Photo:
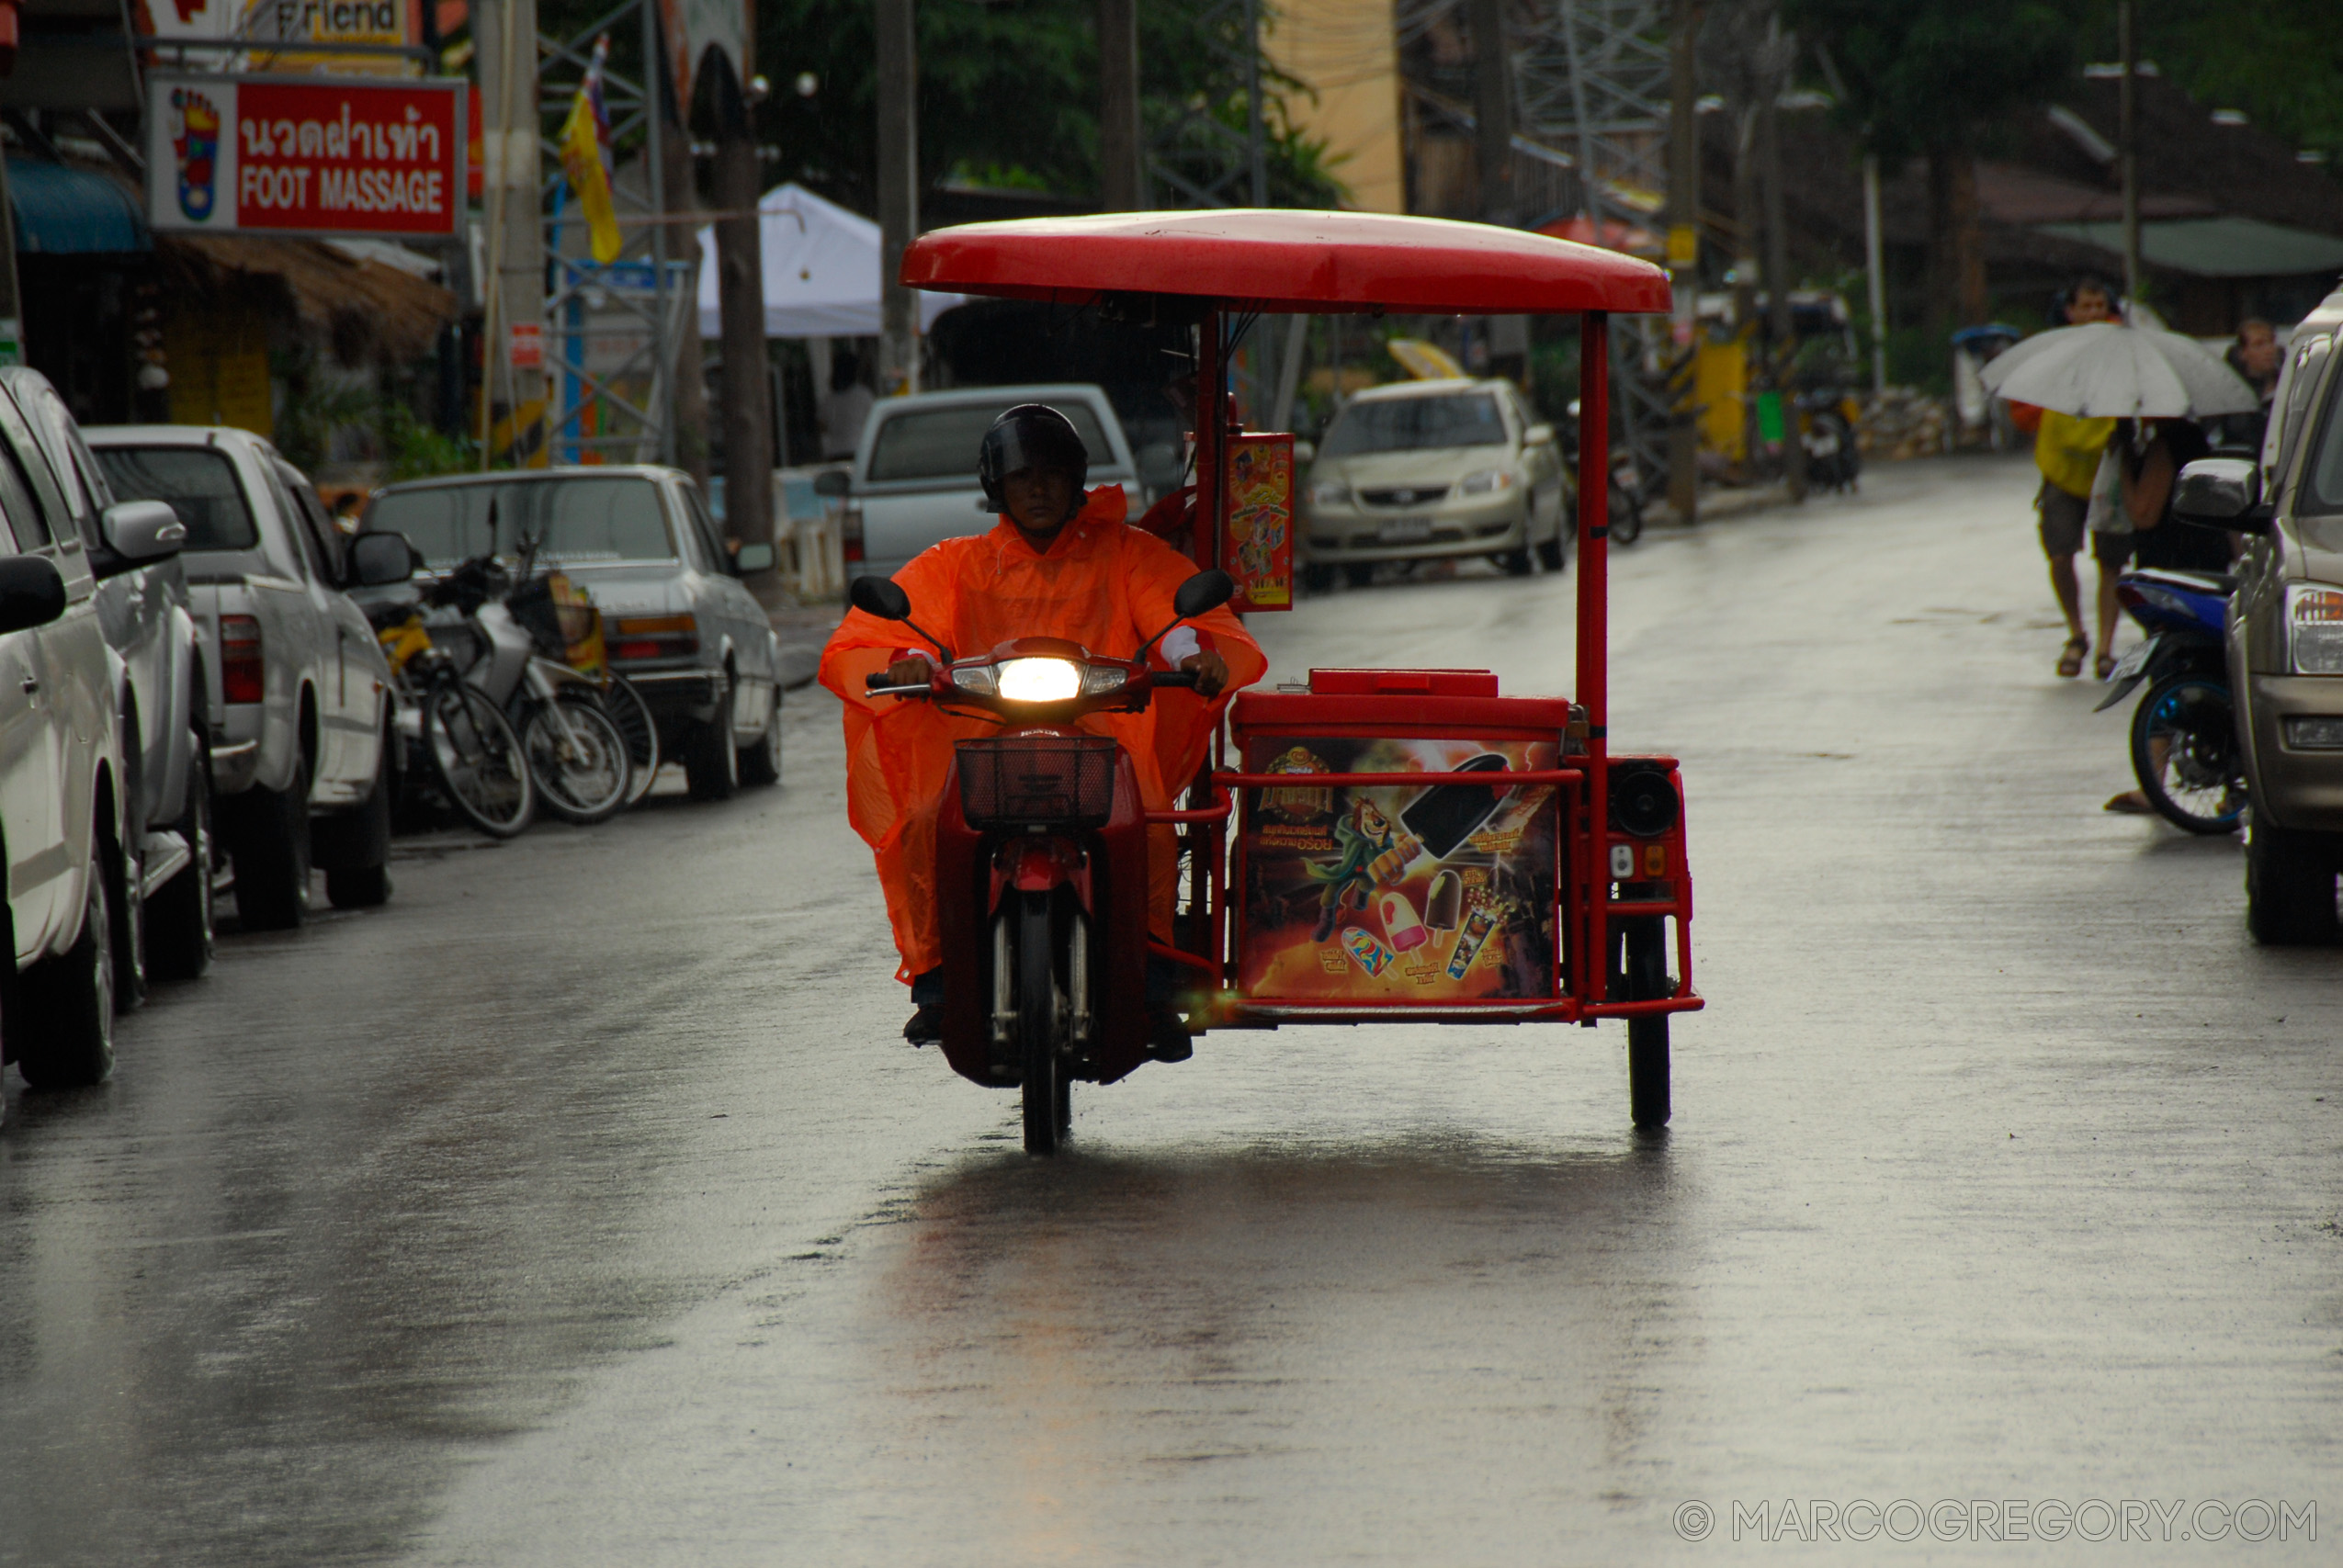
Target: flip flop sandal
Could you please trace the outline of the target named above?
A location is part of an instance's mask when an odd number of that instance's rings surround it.
[[[2074,678],[2078,676],[2088,649],[2088,640],[2080,637],[2068,638],[2056,666],[2056,673],[2063,678]]]
[[[2103,682],[2110,678],[2118,662],[2116,659],[2106,653],[2100,653],[2094,661],[2094,668],[2097,678]]]
[[[2110,798],[2101,808],[2106,812],[2138,816],[2156,816],[2154,807],[2134,792],[2127,792]]]

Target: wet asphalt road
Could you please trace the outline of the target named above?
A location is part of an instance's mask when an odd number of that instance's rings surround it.
[[[1616,559],[1613,745],[1679,752],[1689,780],[1703,1014],[1677,1025],[1676,1122],[1663,1141],[1629,1133],[1621,1030],[1359,1029],[1206,1037],[1194,1062],[1079,1095],[1074,1153],[1041,1165],[1016,1151],[1013,1108],[894,1039],[905,1011],[866,856],[843,825],[835,710],[818,692],[793,696],[785,785],[712,808],[665,796],[599,830],[540,827],[510,847],[408,840],[388,909],[229,942],[212,979],[164,992],[123,1029],[118,1077],[96,1091],[34,1096],[10,1074],[0,1145],[0,1564],[899,1564],[2142,1560],[2330,1561],[2343,1520],[2342,953],[2256,951],[2242,931],[2237,849],[2097,810],[2126,780],[2121,718],[2049,672],[2059,641],[2031,535],[2026,467],[1964,462],[1883,472],[1864,495],[1650,541]],[[1568,580],[1479,578],[1337,594],[1262,626],[1279,675],[1337,662],[1494,664],[1512,692],[1558,689],[1570,647]],[[2073,1506],[2088,1537],[2126,1500],[2316,1503],[2319,1540],[2185,1542],[2142,1508],[2108,1544],[2009,1540],[2011,1507]],[[1812,1515],[1897,1501],[1991,1506],[1832,1549]]]

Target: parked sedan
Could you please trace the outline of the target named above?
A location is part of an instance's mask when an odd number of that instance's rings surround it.
[[[595,466],[445,478],[392,485],[372,497],[360,529],[402,534],[428,570],[442,572],[483,553],[515,563],[530,542],[536,567],[559,566],[601,611],[610,663],[641,692],[659,726],[662,756],[681,756],[695,797],[725,799],[743,783],[767,785],[779,778],[781,737],[778,642],[765,611],[738,579],[772,564],[770,545],[749,546],[737,559],[728,551],[696,485],[682,471],[656,467]]]
[[[334,528],[306,479],[259,435],[229,427],[154,425],[89,428],[85,433],[115,494],[167,502],[188,528],[186,560],[192,609],[204,632],[212,777],[221,830],[233,865],[239,917],[249,929],[289,929],[305,919],[311,867],[324,870],[328,898],[337,908],[379,905],[390,894],[387,868],[394,750],[389,668],[369,624],[344,590],[355,584],[346,559],[347,540]]]
[[[1401,383],[1364,391],[1337,415],[1319,446],[1303,495],[1301,542],[1306,581],[1317,588],[1330,586],[1337,565],[1357,584],[1369,581],[1377,563],[1488,555],[1513,575],[1529,575],[1535,558],[1552,571],[1563,567],[1567,479],[1552,426],[1534,421],[1516,389],[1507,381],[1454,379]]]

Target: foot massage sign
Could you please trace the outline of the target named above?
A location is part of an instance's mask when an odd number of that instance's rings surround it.
[[[147,212],[154,230],[179,232],[256,232],[446,239],[457,235],[465,208],[466,97],[462,82],[385,82],[157,73],[147,77]]]
[[[1404,1002],[1550,998],[1556,994],[1555,953],[1559,808],[1552,785],[1498,790],[1463,783],[1351,788],[1339,783],[1343,773],[1500,773],[1553,769],[1559,747],[1547,741],[1255,736],[1246,738],[1246,771],[1296,774],[1294,786],[1249,790],[1240,843],[1239,963],[1240,987],[1249,997],[1325,1002]]]

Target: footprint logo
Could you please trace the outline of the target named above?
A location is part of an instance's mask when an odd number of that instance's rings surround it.
[[[176,164],[178,202],[184,216],[194,221],[204,221],[211,215],[215,203],[215,175],[221,116],[208,96],[190,88],[176,88],[170,94],[175,121],[174,148]]]

